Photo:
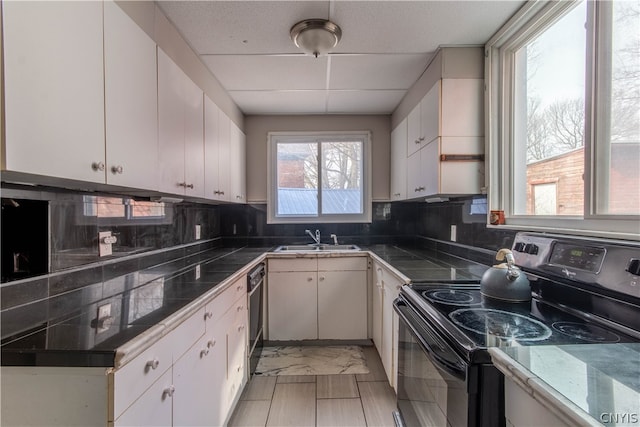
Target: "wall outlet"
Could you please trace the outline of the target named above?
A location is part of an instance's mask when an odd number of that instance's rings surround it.
[[[111,314],[111,303],[109,303],[98,307],[97,320],[96,332],[99,333],[107,331],[111,325],[113,321]]]
[[[195,240],[197,240],[201,239],[201,225],[197,224],[199,225],[195,225]]]
[[[201,267],[198,263],[195,268],[195,280],[199,280],[201,276]]]
[[[457,238],[457,226],[455,225],[451,225],[450,238],[451,241],[455,242]]]

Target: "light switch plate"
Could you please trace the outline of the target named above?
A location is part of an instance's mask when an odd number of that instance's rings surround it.
[[[110,231],[107,231],[103,232],[99,232],[99,255],[100,257],[107,256],[112,254],[112,244],[110,243],[103,243],[104,238],[107,238],[112,236],[112,232]]]
[[[201,225],[197,224],[199,225],[195,225],[195,240],[199,240],[201,237]]]
[[[201,268],[199,264],[195,266],[195,280],[199,280],[201,276]]]
[[[451,227],[450,240],[454,242],[457,240],[457,226],[455,225],[451,225]]]

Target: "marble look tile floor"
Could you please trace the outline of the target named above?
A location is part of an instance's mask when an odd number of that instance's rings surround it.
[[[256,371],[259,375],[268,376],[297,375],[320,375],[343,374],[365,374],[369,373],[361,346],[277,346],[275,347],[264,347]]]
[[[394,427],[392,412],[396,406],[396,399],[394,391],[389,384],[377,351],[374,347],[362,347],[363,352],[369,372],[365,374],[307,375],[268,376],[256,375],[248,383],[229,423],[229,427],[246,427],[250,426],[273,427],[296,426],[327,426],[342,427],[371,426]]]

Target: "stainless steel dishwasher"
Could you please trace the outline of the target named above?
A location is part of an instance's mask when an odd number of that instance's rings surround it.
[[[263,343],[263,284],[266,271],[264,263],[260,263],[248,273],[247,280],[248,289],[249,329],[249,359],[250,375],[255,372],[261,354]]]

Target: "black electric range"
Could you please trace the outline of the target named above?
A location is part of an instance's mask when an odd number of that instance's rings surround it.
[[[537,345],[590,344],[640,342],[640,246],[626,242],[574,238],[519,232],[512,247],[516,262],[526,273],[531,283],[532,300],[524,303],[507,302],[483,296],[480,291],[480,282],[452,282],[416,283],[404,287],[394,305],[399,317],[398,386],[398,411],[396,421],[399,425],[504,426],[504,398],[502,374],[492,365],[488,348]]]

